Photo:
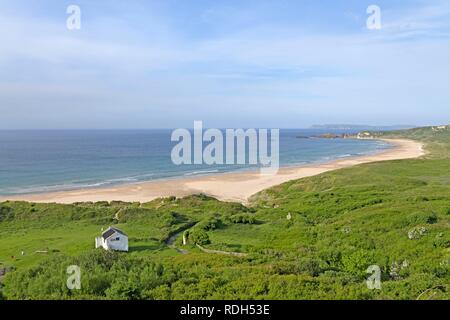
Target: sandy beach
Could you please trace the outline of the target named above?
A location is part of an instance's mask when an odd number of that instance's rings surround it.
[[[0,201],[11,200],[20,200],[45,203],[69,203],[89,201],[108,201],[117,200],[133,202],[146,202],[160,197],[175,196],[180,197],[194,194],[203,193],[225,201],[232,201],[246,203],[251,196],[260,191],[288,181],[316,175],[329,171],[371,162],[416,158],[424,154],[423,145],[415,140],[385,139],[394,146],[375,155],[356,157],[351,157],[320,164],[281,168],[276,175],[262,175],[259,171],[251,172],[227,173],[211,175],[153,181],[115,186],[116,187],[85,189],[8,197],[0,197]]]

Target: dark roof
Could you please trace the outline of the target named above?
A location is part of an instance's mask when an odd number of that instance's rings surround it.
[[[107,239],[116,232],[125,236],[128,236],[124,232],[118,229],[113,227],[109,227],[107,230],[102,233],[102,237],[106,240]]]

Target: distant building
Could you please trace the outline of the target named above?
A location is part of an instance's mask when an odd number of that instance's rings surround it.
[[[432,131],[439,131],[448,129],[450,126],[442,125],[440,126],[432,127]]]
[[[128,236],[122,231],[118,229],[110,226],[107,230],[102,233],[102,236],[95,238],[95,247],[98,248],[102,247],[103,249],[108,250],[120,251],[124,251],[128,252]]]
[[[372,139],[374,138],[372,134],[369,132],[360,132],[359,134],[358,132],[357,138],[360,139]]]

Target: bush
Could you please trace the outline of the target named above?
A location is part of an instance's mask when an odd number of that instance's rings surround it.
[[[194,244],[202,245],[206,245],[210,243],[210,240],[208,234],[203,230],[196,229],[196,230],[191,231],[189,234],[189,240]]]
[[[314,277],[318,276],[321,272],[320,263],[318,260],[314,259],[306,258],[302,258],[304,259],[300,259],[299,263],[298,263],[300,271]]]
[[[433,246],[437,248],[449,248],[450,246],[450,236],[448,235],[444,235],[444,233],[439,233],[435,238],[433,242]]]
[[[436,214],[437,213],[417,213],[408,217],[407,222],[408,225],[414,225],[427,223],[425,224],[433,224],[437,222],[438,222],[438,218]]]
[[[203,221],[197,224],[197,228],[207,231],[211,231],[220,228],[222,225],[222,221],[219,219],[214,217]]]
[[[107,201],[99,201],[95,203],[95,206],[98,207],[109,207],[110,205],[111,204]]]
[[[177,280],[177,276],[169,268],[165,269],[161,264],[155,262],[150,258],[140,258],[112,252],[96,250],[76,257],[61,255],[54,255],[33,268],[8,273],[4,279],[4,296],[9,299],[86,299],[98,298],[121,299],[144,299],[143,292],[147,294],[152,290]],[[68,265],[79,265],[81,272],[81,290],[68,290],[66,286],[67,275],[66,270]]]
[[[438,218],[436,214],[437,213],[433,213],[429,215],[428,216],[426,220],[426,223],[429,224],[434,224],[438,222]]]
[[[294,263],[285,262],[283,261],[278,261],[280,262],[276,262],[270,266],[270,272],[273,274],[281,275],[294,274],[298,274],[299,271],[297,267]]]
[[[6,206],[0,205],[0,222],[14,219],[14,214],[12,208]]]
[[[372,263],[371,255],[361,250],[359,250],[347,255],[343,255],[342,262],[345,271],[346,271],[360,278],[365,278],[367,269]]]
[[[230,217],[230,221],[233,223],[242,224],[254,224],[256,221],[255,217],[253,215],[249,214],[238,214]]]
[[[330,270],[337,270],[342,267],[342,256],[341,252],[333,250],[327,250],[329,251],[324,251],[319,254],[320,259],[321,259],[323,264],[323,268]]]
[[[175,212],[167,212],[162,215],[161,220],[162,220],[161,225],[164,227],[169,227],[174,225],[177,224],[182,221],[181,216],[181,215]]]

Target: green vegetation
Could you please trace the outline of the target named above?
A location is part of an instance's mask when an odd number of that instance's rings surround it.
[[[439,299],[449,299],[450,264],[450,129],[419,128],[411,130],[376,134],[385,137],[418,139],[426,143],[429,154],[420,159],[370,163],[286,183],[255,195],[248,208],[240,204],[221,202],[203,195],[187,197],[183,199],[167,198],[145,203],[104,202],[67,205],[8,202],[0,203],[0,268],[12,268],[2,280],[1,296],[10,299],[296,299]],[[93,249],[94,237],[110,225],[118,226],[130,236],[130,253],[114,253]],[[67,290],[66,285],[66,267],[79,264],[82,271],[82,290]],[[371,264],[381,267],[382,290],[368,290],[365,280],[370,276],[366,271]],[[205,253],[194,245],[199,244],[209,249],[247,253],[245,257]],[[184,255],[166,243],[169,238],[178,234],[175,246],[188,252]],[[183,247],[181,240],[184,229],[189,243]]]
[[[391,138],[406,138],[421,141],[426,143],[427,151],[429,151],[427,158],[432,158],[436,159],[441,158],[450,158],[450,124],[444,128],[438,127],[425,127],[417,128],[401,131],[392,131],[373,133],[376,136]]]

